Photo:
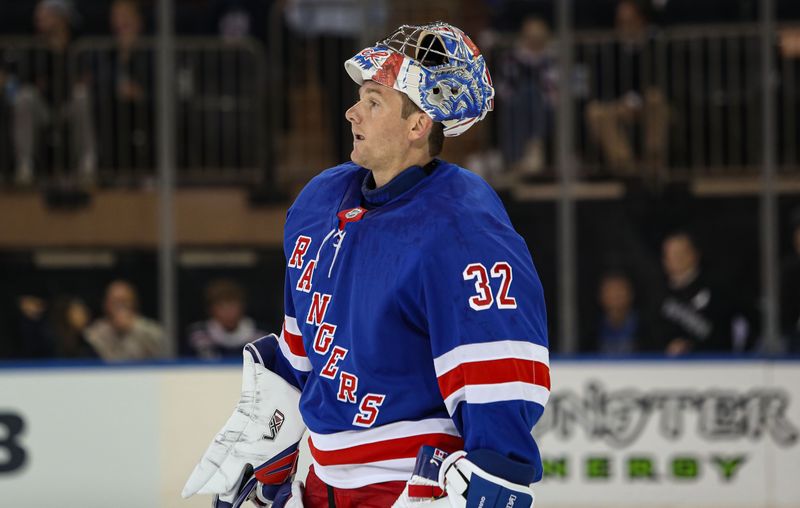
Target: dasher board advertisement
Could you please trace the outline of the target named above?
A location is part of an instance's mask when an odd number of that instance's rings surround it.
[[[800,507],[800,362],[654,362],[554,362],[552,373],[553,392],[543,417],[535,429],[544,459],[544,479],[536,490],[540,506],[633,507]]]

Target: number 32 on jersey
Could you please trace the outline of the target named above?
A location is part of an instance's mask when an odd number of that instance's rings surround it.
[[[505,261],[495,262],[489,271],[482,263],[469,263],[463,271],[463,279],[467,281],[475,279],[474,287],[477,294],[469,298],[468,302],[471,308],[477,311],[489,309],[496,301],[497,309],[517,309],[517,303],[514,297],[509,296],[510,287],[513,279],[512,267]],[[499,279],[499,287],[494,297],[490,283],[490,277],[494,279]]]

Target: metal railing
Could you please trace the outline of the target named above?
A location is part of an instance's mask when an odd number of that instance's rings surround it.
[[[72,44],[64,55],[55,56],[34,39],[0,39],[0,53],[4,61],[2,105],[0,109],[0,166],[6,174],[18,173],[20,165],[31,164],[34,181],[71,178],[75,175],[113,184],[139,183],[154,179],[156,171],[156,39],[144,38],[127,51],[121,50],[112,38],[82,38]],[[177,179],[181,183],[257,183],[268,177],[268,162],[266,86],[266,53],[261,43],[251,38],[230,42],[215,38],[177,38],[176,43],[175,66],[173,78],[176,122]]]
[[[648,35],[645,40],[622,42],[613,32],[576,33],[573,44],[575,59],[572,77],[556,80],[557,92],[568,88],[575,102],[574,139],[580,174],[640,175],[668,179],[702,176],[756,175],[761,161],[761,81],[755,71],[759,64],[758,25],[677,27]],[[320,34],[303,37],[275,28],[268,58],[276,72],[266,73],[267,55],[261,43],[248,39],[232,43],[213,38],[177,38],[174,75],[178,177],[180,183],[297,181],[347,156],[347,127],[341,115],[355,96],[340,68],[342,60],[365,43],[361,38]],[[63,58],[54,58],[38,41],[28,38],[0,39],[2,99],[0,103],[0,169],[9,176],[20,166],[31,165],[36,178],[68,178],[71,174],[96,171],[100,182],[120,183],[145,181],[155,175],[155,39],[144,39],[122,56],[112,38],[85,38],[77,41]],[[530,149],[531,122],[542,124],[542,159],[545,166],[553,166],[553,112],[524,96],[544,93],[533,88],[510,95],[500,92],[514,76],[504,76],[505,62],[513,51],[513,40],[504,39],[486,54],[498,85],[498,110],[489,121],[494,147],[503,154],[503,171],[509,171]],[[800,158],[797,140],[800,114],[800,48],[800,27],[781,26],[775,38],[778,117],[776,157],[778,174],[797,174]],[[283,26],[285,13],[277,9],[271,21],[273,27]]]
[[[579,177],[606,176],[636,176],[664,180],[722,176],[757,176],[762,161],[761,95],[759,33],[758,24],[747,25],[679,27],[653,32],[640,41],[621,41],[614,32],[576,32],[572,45],[575,58],[572,75],[565,79],[557,76],[556,39],[548,52],[549,63],[536,71],[544,75],[530,80],[503,75],[514,52],[514,39],[503,37],[485,52],[497,86],[497,111],[487,119],[490,148],[501,155],[501,172],[512,172],[521,164],[538,163],[555,173],[555,94],[568,90],[576,107],[572,132]],[[285,91],[271,97],[277,161],[286,179],[302,180],[345,157],[341,132],[348,130],[342,113],[354,97],[339,64],[348,56],[341,43],[355,50],[359,40],[339,38],[338,47],[319,37],[294,38],[271,42],[271,55],[283,75],[283,82],[274,87]],[[774,45],[777,59],[778,143],[778,174],[798,174],[800,153],[797,141],[800,110],[798,27],[785,26],[776,33]],[[538,152],[531,155],[532,137],[541,136]],[[276,12],[271,26],[280,27],[283,13]]]
[[[574,144],[582,175],[639,176],[667,179],[682,179],[701,176],[757,176],[760,172],[762,158],[762,83],[760,73],[760,32],[757,24],[731,26],[678,27],[652,33],[640,40],[624,41],[612,32],[575,33],[573,51],[575,58],[572,75],[567,79],[558,79],[558,91],[569,90],[575,103]],[[797,144],[800,92],[797,76],[800,70],[799,27],[784,26],[775,34],[774,49],[776,56],[776,98],[778,106],[777,168],[779,174],[799,174],[800,150]],[[531,130],[531,119],[544,114],[538,106],[524,112],[503,116],[504,109],[514,109],[518,104],[502,103],[509,98],[500,93],[498,99],[499,120],[495,124],[506,164],[510,165],[525,152],[525,138],[518,133]],[[497,72],[498,89],[506,86],[501,64],[514,50],[512,40],[503,40],[492,52]],[[544,133],[545,142],[552,144],[554,128]],[[528,94],[543,93],[533,86]]]

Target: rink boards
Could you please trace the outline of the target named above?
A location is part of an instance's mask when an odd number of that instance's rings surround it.
[[[800,498],[800,361],[640,361],[553,361],[552,368],[553,391],[545,415],[535,430],[542,452],[545,478],[536,488],[537,506],[574,507],[798,507]],[[123,367],[67,366],[0,368],[0,489],[4,506],[35,506],[204,507],[211,503],[206,496],[183,501],[178,495],[188,474],[216,431],[223,425],[238,400],[240,377],[237,365],[168,364]],[[300,475],[309,461],[305,453]]]

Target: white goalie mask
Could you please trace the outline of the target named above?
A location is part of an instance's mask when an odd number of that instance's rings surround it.
[[[359,52],[344,64],[348,74],[359,85],[368,80],[393,88],[407,95],[417,106],[434,120],[443,124],[445,136],[452,137],[463,133],[493,109],[494,91],[489,73],[482,55],[477,47],[466,34],[459,29],[447,23],[438,22],[425,25],[403,25],[387,38]]]

